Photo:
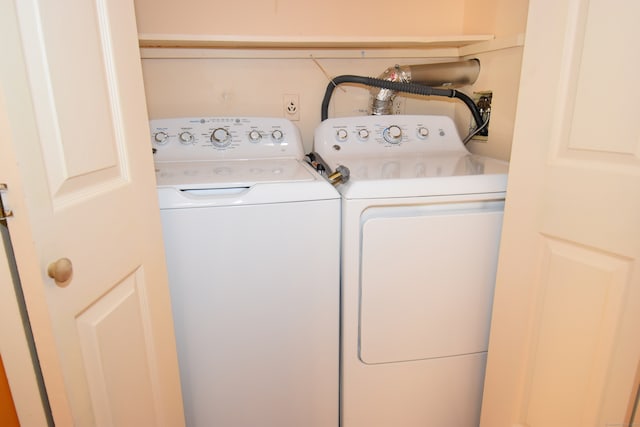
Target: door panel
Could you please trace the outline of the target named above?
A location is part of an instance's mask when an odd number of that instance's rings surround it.
[[[387,363],[454,356],[487,351],[488,338],[503,205],[503,201],[485,201],[368,209],[363,216],[361,249],[360,318],[359,356],[365,364]]]
[[[101,1],[95,3],[73,0],[64,7],[48,2],[19,4],[23,12],[21,24],[26,31],[33,31],[34,36],[25,39],[25,55],[29,66],[31,85],[40,98],[34,105],[42,141],[42,148],[51,190],[56,205],[87,192],[87,188],[99,186],[111,187],[126,179],[125,170],[126,159],[120,157],[127,152],[123,150],[124,126],[118,107],[122,102],[117,84],[117,52],[110,38],[112,33],[118,31],[118,27],[112,27],[113,19],[109,15],[108,5]],[[77,112],[79,105],[83,111],[81,116]]]
[[[9,124],[3,143],[3,154],[16,155],[6,163],[19,165],[19,170],[5,178],[11,190],[6,195],[15,215],[8,221],[38,354],[56,425],[184,425],[181,396],[153,166],[144,97],[133,6],[129,0],[87,2],[75,0],[58,2],[28,1],[2,2],[1,45],[6,60],[0,64],[1,80],[7,99]],[[71,279],[61,287],[46,274],[49,263],[67,257],[74,263]],[[3,174],[12,169],[0,168]]]
[[[640,133],[637,128],[628,125],[635,120],[640,86],[626,84],[621,92],[606,89],[605,81],[632,82],[636,75],[636,68],[631,64],[640,62],[640,52],[629,47],[628,40],[633,40],[639,35],[635,23],[640,7],[637,3],[616,7],[606,1],[572,1],[568,11],[565,39],[565,55],[559,64],[558,91],[555,95],[555,113],[551,124],[551,144],[554,148],[549,153],[551,162],[561,165],[602,169],[616,174],[625,171],[637,174],[640,167]]]
[[[542,426],[550,422],[568,426],[581,426],[583,417],[590,419],[597,415],[598,402],[602,399],[602,384],[606,377],[606,366],[610,363],[612,339],[615,335],[619,313],[630,277],[631,264],[629,260],[602,251],[544,237],[542,241],[541,283],[545,285],[541,291],[540,310],[535,321],[538,326],[537,347],[533,357],[531,395],[527,410],[530,414],[529,423]],[[573,395],[569,403],[562,397]]]
[[[152,338],[149,332],[151,327],[146,298],[147,286],[141,267],[123,280],[76,318],[84,364],[87,368],[87,377],[97,425],[153,425],[157,423],[156,411],[154,407],[154,384],[159,383],[152,368],[157,365],[154,355]],[[134,408],[128,404],[131,395],[140,396]],[[122,365],[122,354],[126,354],[127,363]]]
[[[483,404],[482,426],[576,427],[589,426],[628,425],[629,408],[635,396],[634,376],[640,359],[640,342],[637,338],[640,321],[640,130],[637,126],[637,103],[640,87],[633,83],[640,61],[640,52],[636,46],[640,33],[636,20],[640,13],[640,3],[621,0],[530,0],[529,15],[498,273]],[[621,82],[620,91],[610,90],[611,81]]]
[[[637,18],[640,14],[640,6],[637,2],[609,1],[584,1],[574,2],[575,14],[569,18],[573,33],[567,41],[574,55],[566,64],[566,89],[561,92],[567,94],[565,114],[571,121],[558,127],[569,132],[567,136],[558,141],[570,150],[596,152],[591,155],[601,162],[618,153],[618,158],[633,163],[636,167],[640,166],[640,134],[637,129],[627,125],[636,119],[638,97],[640,93],[640,87],[636,85],[624,85],[623,94],[612,90],[603,90],[603,85],[608,79],[620,82],[632,82],[637,76],[637,68],[631,64],[640,60],[638,49],[629,48],[628,40],[638,40]],[[616,106],[616,108],[602,108],[606,106]]]

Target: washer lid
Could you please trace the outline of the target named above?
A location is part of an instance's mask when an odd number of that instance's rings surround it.
[[[346,184],[339,184],[338,189],[344,198],[350,199],[427,196],[502,192],[506,191],[508,163],[493,159],[464,152],[442,152],[424,156],[404,156],[356,159],[335,159],[330,166],[333,170],[339,165],[347,167],[351,174]]]
[[[275,159],[269,160],[262,159],[258,160],[208,161],[174,162],[155,162],[157,187],[174,187],[182,189],[188,189],[249,187],[259,183],[306,182],[313,182],[316,178],[300,161],[292,159]]]
[[[172,209],[214,206],[231,206],[338,199],[339,195],[335,188],[317,174],[305,163],[290,159],[266,160],[262,159],[224,162],[156,162],[157,189],[160,209]]]

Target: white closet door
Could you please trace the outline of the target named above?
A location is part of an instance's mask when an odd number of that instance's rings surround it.
[[[640,131],[638,117],[640,51],[638,47],[640,2],[625,0],[530,0],[530,6],[506,208],[489,351],[482,420],[482,427],[568,427],[629,425],[630,408],[637,389],[640,343],[638,336],[640,321]]]
[[[1,81],[6,103],[1,107],[8,118],[1,140],[0,182],[7,182],[6,204],[15,214],[8,222],[45,383],[56,425],[99,426],[183,425],[183,418],[176,354],[154,178],[132,0],[94,1],[70,0],[54,1],[23,0],[0,4]],[[48,264],[65,258],[72,261],[71,278],[48,278]]]

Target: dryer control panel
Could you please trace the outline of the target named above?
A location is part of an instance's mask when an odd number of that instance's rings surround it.
[[[412,197],[416,195],[427,196],[503,192],[509,165],[505,162],[473,154],[466,149],[451,118],[438,115],[387,115],[332,118],[323,121],[316,129],[314,143],[315,160],[322,163],[328,173],[328,180],[338,187],[345,200],[355,199]]]
[[[200,161],[285,158],[302,159],[304,152],[299,130],[291,121],[282,118],[254,117],[185,117],[181,118],[155,119],[150,121],[151,138],[155,161]]]
[[[316,129],[314,139],[314,150],[326,159],[335,156],[342,158],[399,155],[423,154],[454,151],[467,152],[452,120],[448,116],[425,115],[383,115],[381,116],[371,116],[332,118],[323,121]]]

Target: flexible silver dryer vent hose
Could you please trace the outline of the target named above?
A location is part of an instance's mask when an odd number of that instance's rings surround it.
[[[473,84],[476,80],[480,71],[480,61],[474,58],[469,60],[453,62],[397,66],[387,68],[377,79],[403,83],[419,83],[427,86],[453,88]],[[371,89],[370,115],[387,115],[392,114],[393,102],[397,92],[392,90],[375,87]]]

